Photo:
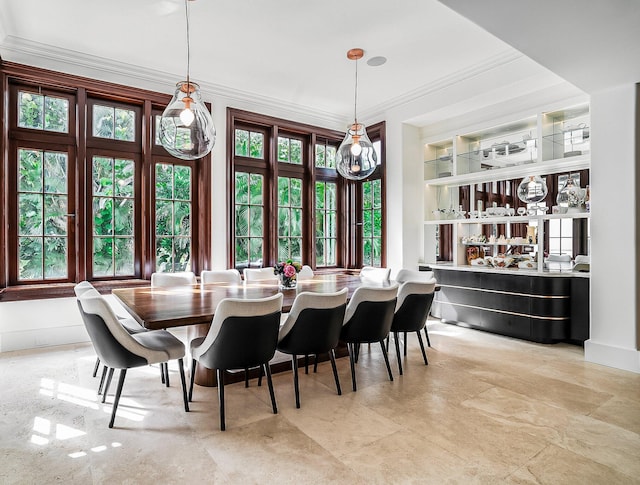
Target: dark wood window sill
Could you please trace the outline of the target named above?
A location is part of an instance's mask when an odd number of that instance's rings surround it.
[[[0,301],[4,302],[59,298],[76,296],[73,290],[76,283],[56,283],[54,284],[47,284],[29,285],[8,287],[0,290]],[[101,294],[106,294],[110,293],[112,289],[119,288],[146,286],[150,285],[149,280],[133,279],[126,280],[116,280],[91,282]]]

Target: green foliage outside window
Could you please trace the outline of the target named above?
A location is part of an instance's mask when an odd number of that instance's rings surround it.
[[[248,267],[252,264],[257,265],[262,264],[263,252],[263,175],[236,171],[235,179],[235,263],[238,268]]]
[[[277,154],[277,160],[280,162],[284,162],[301,165],[302,163],[302,141],[290,138],[278,137]]]
[[[282,177],[278,177],[278,261],[284,261],[291,260],[301,262],[302,256],[302,180],[297,178]]]
[[[335,168],[336,147],[328,145],[320,144],[316,144],[315,153],[315,166],[323,168]]]
[[[135,111],[100,105],[94,105],[93,110],[93,136],[110,139],[125,141],[135,141]]]
[[[375,180],[367,181],[362,184],[363,202],[362,220],[363,224],[362,228],[363,246],[363,265],[381,266],[382,253],[382,205],[381,182],[380,178]]]
[[[235,129],[235,155],[261,159],[264,158],[264,134],[245,130]]]
[[[316,266],[332,266],[336,265],[337,224],[337,187],[335,183],[329,182],[316,182]]]
[[[134,162],[130,160],[105,157],[94,157],[92,165],[93,217],[93,275],[98,277],[103,276],[111,276],[134,275]]]
[[[191,197],[192,171],[190,167],[178,165],[159,163],[156,167],[156,185],[156,271],[163,272],[170,272],[187,271],[191,269],[191,220],[192,202]]]
[[[56,279],[67,277],[68,242],[67,237],[67,203],[68,199],[67,188],[67,153],[20,149],[18,153],[19,174],[18,197],[18,248],[19,258],[18,279],[23,280]]]
[[[57,132],[68,133],[69,113],[69,108],[67,99],[42,95],[21,91],[19,94],[19,106],[18,127]]]

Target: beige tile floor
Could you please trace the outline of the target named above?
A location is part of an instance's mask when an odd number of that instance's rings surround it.
[[[359,389],[352,393],[347,358],[337,362],[344,392],[337,397],[329,364],[321,363],[317,374],[301,375],[302,409],[295,409],[291,373],[279,374],[274,379],[280,414],[272,415],[266,386],[245,388],[242,383],[227,385],[227,432],[219,432],[216,389],[196,387],[190,413],[183,412],[177,368],[173,362],[171,389],[160,385],[158,368],[148,367],[129,371],[114,429],[108,429],[111,395],[104,406],[96,396],[97,379],[90,377],[95,357],[90,344],[74,345],[0,354],[0,484],[96,484],[111,483],[171,484],[212,483],[229,484],[346,483],[353,484],[424,483],[591,484],[640,483],[640,375],[583,362],[583,349],[569,345],[540,345],[429,321],[432,348],[427,350],[431,365],[424,367],[415,336],[409,338],[409,354],[404,376],[398,377],[395,356],[390,359],[397,380],[388,382],[379,346],[363,347],[357,370]]]

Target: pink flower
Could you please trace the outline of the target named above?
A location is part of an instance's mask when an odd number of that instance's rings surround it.
[[[296,274],[296,270],[294,266],[289,264],[288,264],[284,266],[284,276],[288,278],[292,278]]]

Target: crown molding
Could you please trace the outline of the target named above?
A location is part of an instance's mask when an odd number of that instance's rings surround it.
[[[161,92],[172,92],[177,78],[181,78],[181,74],[163,72],[113,60],[23,39],[15,36],[6,36],[0,43],[0,52],[5,60],[99,79]],[[341,127],[349,121],[344,115],[333,113],[251,92],[236,89],[214,83],[198,81],[204,99],[214,104],[217,97],[225,98],[229,106],[250,106],[253,110],[267,112],[290,113],[292,117],[316,121],[332,127]],[[385,119],[389,110],[409,103],[508,64],[519,60],[526,56],[515,50],[509,49],[499,54],[440,78],[435,81],[384,102],[372,108],[363,110],[359,116],[365,123]]]
[[[169,73],[146,68],[101,57],[89,55],[76,51],[56,47],[7,35],[0,43],[0,51],[4,60],[85,76],[122,84],[131,85],[160,92],[172,92],[177,79],[182,79],[181,74]],[[204,100],[214,102],[217,97],[224,97],[230,104],[237,103],[243,105],[249,104],[259,110],[288,112],[295,116],[321,121],[332,126],[342,126],[345,122],[343,116],[247,91],[239,90],[209,82],[198,81]]]
[[[442,77],[428,84],[386,101],[371,109],[365,110],[359,115],[363,119],[374,119],[384,117],[386,112],[391,109],[407,104],[411,103],[421,98],[442,90],[446,89],[456,84],[464,82],[487,72],[509,64],[525,57],[523,54],[512,49],[507,50],[480,62]]]

